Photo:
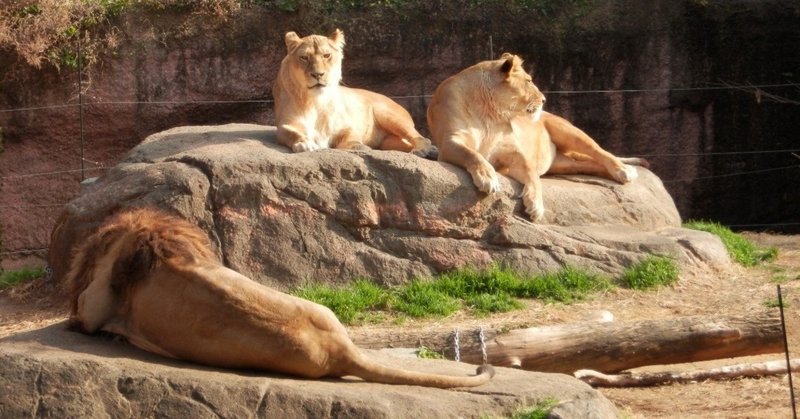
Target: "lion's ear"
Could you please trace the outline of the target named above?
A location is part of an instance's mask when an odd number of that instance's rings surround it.
[[[502,73],[509,74],[513,68],[515,63],[514,60],[514,56],[513,56],[509,54],[509,58],[507,56],[502,64],[500,69]]]
[[[501,66],[501,72],[506,74],[510,74],[515,68],[522,66],[523,60],[518,56],[513,54],[505,53],[500,57],[504,61]]]
[[[331,40],[340,51],[342,50],[345,44],[345,39],[344,32],[338,28],[334,30],[334,31],[329,37]]]
[[[284,38],[288,53],[290,52],[298,45],[302,42],[301,38],[297,34],[296,32],[291,31],[286,33]]]

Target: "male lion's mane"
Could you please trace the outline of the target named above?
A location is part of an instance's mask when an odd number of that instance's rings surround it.
[[[79,295],[88,287],[92,280],[91,273],[110,251],[120,251],[119,255],[112,258],[114,262],[111,272],[111,287],[116,297],[121,301],[126,300],[127,292],[138,282],[144,278],[161,264],[177,267],[202,261],[218,263],[218,258],[207,235],[195,226],[182,218],[166,216],[162,213],[148,208],[142,208],[123,212],[108,220],[95,232],[88,237],[73,253],[69,269],[65,277],[65,281],[72,314],[76,314]],[[124,240],[121,246],[117,246],[120,240]]]

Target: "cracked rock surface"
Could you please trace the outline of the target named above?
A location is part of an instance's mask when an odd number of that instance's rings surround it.
[[[497,262],[530,274],[562,268],[565,263],[614,276],[649,253],[674,256],[685,272],[729,269],[731,262],[719,240],[706,233],[683,229],[677,209],[659,178],[647,169],[639,168],[639,179],[625,185],[590,176],[545,177],[542,181],[546,212],[543,221],[534,224],[526,219],[518,197],[522,185],[502,176],[502,191],[489,195],[478,192],[466,171],[459,167],[398,152],[325,150],[295,154],[275,141],[275,127],[246,124],[179,127],[149,136],[105,175],[85,187],[81,195],[67,205],[53,233],[49,257],[56,279],[66,270],[72,243],[79,242],[113,212],[123,207],[156,206],[194,222],[208,232],[228,266],[264,284],[286,291],[310,279],[328,283],[343,283],[362,276],[389,285],[463,266],[482,268]]]
[[[446,390],[412,386],[366,383],[355,378],[320,380],[306,380],[259,372],[239,370],[218,370],[167,359],[143,351],[124,343],[67,331],[64,322],[41,329],[21,333],[0,339],[0,415],[4,418],[218,418],[469,418],[509,416],[522,407],[529,407],[546,398],[558,400],[560,404],[553,410],[554,417],[573,418],[617,418],[613,404],[586,384],[568,375],[532,372],[496,367],[497,375],[489,383],[475,388]],[[426,360],[392,356],[385,352],[367,351],[371,356],[387,363],[410,369],[456,375],[473,375],[476,366],[442,360]]]

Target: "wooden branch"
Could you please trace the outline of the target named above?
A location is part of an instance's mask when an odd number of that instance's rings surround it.
[[[575,377],[595,387],[639,387],[652,386],[670,383],[683,383],[707,380],[719,380],[746,377],[758,377],[772,375],[787,374],[786,360],[777,360],[759,363],[740,364],[704,370],[681,372],[638,373],[614,375],[608,375],[590,370],[579,370],[574,373]],[[791,369],[794,373],[800,369],[800,359],[790,360]]]
[[[605,373],[613,373],[645,365],[669,364],[782,352],[782,334],[779,317],[768,313],[760,313],[749,317],[694,317],[634,322],[614,322],[606,323],[588,322],[514,330],[507,332],[489,329],[483,331],[487,361],[495,366],[508,366],[537,371],[570,373],[582,369],[590,369]],[[358,346],[369,348],[406,347],[424,346],[443,354],[450,359],[455,359],[454,331],[429,330],[425,331],[404,331],[399,329],[379,335],[372,331],[353,331],[350,336]],[[462,361],[477,364],[483,363],[481,344],[478,330],[460,330],[458,350]]]

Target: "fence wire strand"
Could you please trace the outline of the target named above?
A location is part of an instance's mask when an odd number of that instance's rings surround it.
[[[269,99],[222,100],[181,100],[159,101],[102,101],[88,102],[83,98],[78,98],[80,103],[73,103],[0,109],[0,114],[18,112],[31,112],[70,108],[79,108],[82,112],[83,108],[102,106],[129,106],[133,105],[158,106],[194,105],[247,104],[272,104],[275,100]],[[707,86],[664,88],[571,90],[544,90],[544,94],[555,95],[659,93],[689,91],[735,91],[749,93],[757,92],[761,89],[793,87],[800,87],[798,83],[778,83],[776,84]],[[789,153],[800,153],[800,149],[780,149],[776,150],[757,150],[710,152],[640,154],[641,157],[685,157],[751,155]],[[86,171],[98,171],[111,169],[103,163],[81,158],[81,166],[85,162],[95,165],[95,167],[15,174],[0,176],[0,182],[10,181],[34,177],[82,173]],[[662,183],[669,184],[712,180],[712,179],[771,172],[800,168],[800,165],[787,166],[689,178],[665,180]],[[37,208],[57,208],[65,206],[66,202],[61,203],[12,205],[0,206],[2,210],[24,211]],[[38,253],[49,249],[45,248],[32,248],[0,252],[0,256]],[[752,227],[789,226],[800,225],[800,223],[767,223],[763,224],[742,224],[729,226],[739,228]],[[397,95],[388,97],[397,100],[420,99],[431,99],[430,93],[421,95]]]

